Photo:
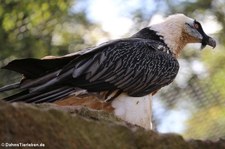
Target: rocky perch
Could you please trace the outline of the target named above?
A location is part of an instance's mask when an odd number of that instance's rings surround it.
[[[70,106],[58,106],[54,104],[42,104],[36,105],[21,103],[15,103],[11,104],[0,101],[0,142],[1,148],[13,148],[17,149],[28,148],[26,145],[34,145],[42,143],[42,147],[34,147],[36,148],[59,149],[134,149],[200,149],[225,149],[225,140],[212,141],[206,140],[207,141],[195,140],[185,140],[182,136],[175,134],[162,134],[152,131],[146,131],[143,129],[136,126],[132,126],[123,122],[106,112],[100,111],[96,111],[86,108]]]

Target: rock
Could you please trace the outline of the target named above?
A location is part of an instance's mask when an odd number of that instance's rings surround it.
[[[219,140],[215,142],[211,141],[192,140],[188,141],[184,140],[182,136],[175,134],[162,134],[152,131],[146,131],[143,129],[123,122],[108,112],[93,110],[79,106],[60,106],[53,104],[37,104],[13,103],[11,104],[0,101],[0,138],[1,148],[9,148],[10,146],[13,148],[27,149],[29,145],[32,146],[38,145],[45,146],[41,148],[56,149],[123,149],[135,149],[139,148],[142,149],[146,148],[153,149],[201,149],[205,148],[220,149],[225,148],[225,140]]]

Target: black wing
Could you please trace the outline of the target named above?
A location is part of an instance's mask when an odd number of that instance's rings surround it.
[[[157,47],[163,48],[169,50],[162,43],[154,41],[142,39],[137,39],[133,39],[121,40],[115,43],[111,44],[107,46],[101,51],[97,53],[92,57],[88,59],[78,62],[73,69],[73,79],[79,78],[80,82],[78,84],[75,80],[75,86],[76,84],[80,87],[88,89],[90,91],[97,91],[119,89],[127,93],[131,96],[143,96],[155,91],[168,84],[172,82],[177,74],[179,67],[179,65],[177,61],[171,54],[166,52],[166,50],[162,51],[158,50]],[[86,83],[82,82],[83,79]]]
[[[57,96],[53,96],[60,91],[64,91],[65,86],[69,93],[73,91],[72,87],[79,87],[87,90],[91,92],[108,91],[119,90],[127,93],[131,96],[143,96],[155,91],[172,82],[178,72],[179,66],[177,60],[170,54],[161,50],[157,49],[158,47],[168,49],[163,43],[151,40],[147,40],[138,38],[127,38],[106,43],[81,54],[75,55],[73,60],[67,61],[63,67],[54,72],[43,75],[39,78],[24,80],[19,87],[27,90],[6,100],[22,101],[28,100],[33,102],[38,101],[53,101],[52,99],[56,100]],[[64,92],[65,96],[69,94]],[[43,95],[36,96],[41,93]]]

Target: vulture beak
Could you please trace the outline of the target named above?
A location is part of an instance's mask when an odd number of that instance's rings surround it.
[[[206,45],[212,46],[210,47],[214,48],[216,47],[216,42],[214,38],[213,40],[213,38],[209,36],[204,33],[203,36],[203,38],[201,42],[201,49],[203,49],[207,46]]]
[[[216,43],[215,39],[214,39],[206,34],[203,29],[200,23],[195,20],[193,22],[187,23],[186,22],[186,27],[185,29],[188,34],[195,39],[197,40],[194,42],[200,42],[201,44],[201,49],[203,49],[207,46],[206,45],[212,46],[210,47],[214,48],[216,47]]]

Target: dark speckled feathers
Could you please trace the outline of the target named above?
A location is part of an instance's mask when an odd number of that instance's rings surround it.
[[[95,88],[92,90],[92,84],[95,86],[100,86],[104,84],[108,86],[107,90],[114,89],[118,89],[122,90],[126,92],[131,96],[143,96],[148,94],[159,89],[164,86],[172,82],[178,72],[179,66],[177,61],[171,54],[165,51],[169,50],[163,43],[156,41],[137,38],[132,39],[128,39],[120,40],[113,44],[108,46],[103,50],[90,59],[84,64],[77,68],[76,65],[73,73],[73,77],[78,78],[85,74],[85,79],[90,83],[86,88],[92,91],[97,91],[101,91],[101,89]],[[162,51],[162,47],[167,50]],[[84,87],[81,82],[80,87]],[[159,46],[161,49],[157,49]]]

